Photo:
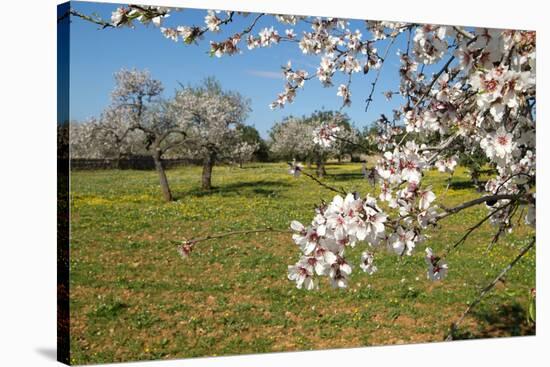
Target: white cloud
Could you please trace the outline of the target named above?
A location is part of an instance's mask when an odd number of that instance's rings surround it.
[[[279,80],[283,79],[283,73],[281,72],[268,71],[256,70],[246,70],[247,74],[257,76],[262,78],[275,79]]]

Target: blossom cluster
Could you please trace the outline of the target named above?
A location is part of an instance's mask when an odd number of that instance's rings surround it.
[[[393,204],[402,208],[408,208],[397,221],[390,221],[387,214],[378,204],[378,199],[370,196],[361,197],[356,193],[350,193],[343,197],[337,194],[330,203],[321,205],[316,208],[314,218],[307,227],[295,220],[291,222],[291,229],[296,232],[291,236],[302,252],[302,256],[296,264],[288,267],[288,278],[295,281],[298,288],[314,289],[318,287],[317,276],[328,276],[333,287],[346,288],[353,268],[345,256],[346,250],[360,244],[366,244],[366,249],[362,253],[359,267],[368,274],[373,274],[378,270],[374,262],[375,252],[386,249],[399,256],[412,255],[414,249],[424,238],[414,227],[426,227],[429,222],[427,211],[435,197],[430,190],[418,190],[413,184],[408,187],[398,194]],[[429,278],[440,279],[444,277],[444,272],[433,271],[433,263]],[[418,223],[411,226],[413,214],[418,218]],[[415,208],[410,207],[414,202]]]
[[[127,7],[120,7],[112,12],[111,19],[112,24],[116,27],[121,27],[125,26],[130,27],[134,27],[133,21],[136,20],[142,24],[147,25],[151,23],[159,28],[163,20],[163,19],[169,16],[170,9],[165,7],[155,6],[143,6],[131,5]]]
[[[333,123],[323,123],[313,130],[313,139],[314,143],[326,148],[330,146],[335,140],[336,142],[336,137],[339,133],[341,129],[339,126]]]
[[[371,138],[382,152],[378,163],[371,169],[363,168],[365,178],[380,185],[379,201],[384,203],[385,232],[365,241],[372,247],[388,249],[400,255],[410,255],[425,238],[423,231],[443,218],[454,213],[436,207],[434,193],[422,183],[425,170],[435,168],[441,172],[452,173],[458,165],[458,154],[481,151],[497,174],[488,180],[485,187],[489,199],[484,201],[489,212],[488,219],[498,228],[495,241],[503,231],[512,231],[514,226],[512,219],[520,206],[525,206],[523,222],[535,226],[536,198],[534,188],[536,173],[535,120],[535,41],[533,32],[478,29],[471,33],[457,27],[423,26],[416,29],[413,49],[414,59],[407,54],[401,54],[400,94],[409,101],[400,111],[394,111],[394,120],[390,121],[384,117],[378,121],[378,133]],[[446,66],[430,80],[423,75],[418,66],[437,63],[447,53],[449,37],[454,37],[456,49],[452,56],[460,61],[454,67]],[[448,263],[426,248],[427,277],[438,281],[447,275]],[[327,130],[318,130],[314,142],[329,145],[337,140],[337,133],[327,135]],[[319,221],[319,208],[314,220],[304,233],[311,236],[310,231],[319,238],[317,246],[323,247],[327,237],[316,232],[316,226]],[[351,246],[359,242],[352,226],[345,243]],[[313,245],[302,247],[302,261],[307,257]],[[355,223],[355,219],[344,217],[341,223]],[[364,255],[368,265],[373,266],[373,257]],[[336,285],[344,285],[345,281],[338,282],[326,271]],[[345,246],[334,253],[341,257]],[[334,232],[340,228],[332,224],[329,228]],[[336,236],[327,230],[329,240]],[[350,272],[339,272],[346,277]]]
[[[318,285],[314,277],[325,275],[329,277],[333,286],[343,288],[347,286],[348,278],[352,271],[352,267],[345,258],[345,251],[347,247],[354,247],[358,241],[365,241],[371,244],[376,244],[385,233],[385,226],[386,216],[376,204],[376,200],[371,197],[362,198],[350,193],[344,198],[338,194],[330,204],[319,206],[316,210],[316,214],[310,225],[306,227],[297,221],[292,221],[291,228],[296,232],[292,237],[303,253],[302,258],[294,265],[288,268],[288,278],[296,282],[298,288],[315,289]],[[373,258],[365,253],[363,261],[365,271],[374,272]]]

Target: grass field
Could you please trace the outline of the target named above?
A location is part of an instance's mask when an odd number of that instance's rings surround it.
[[[312,206],[322,199],[331,199],[333,194],[305,177],[296,179],[287,174],[284,164],[252,164],[245,168],[215,167],[213,174],[214,191],[200,191],[200,167],[182,167],[168,171],[168,177],[177,202],[162,203],[156,172],[143,171],[79,171],[72,174],[71,311],[71,362],[81,364],[135,360],[176,358],[437,341],[442,340],[452,322],[479,293],[480,288],[492,280],[528,241],[533,231],[522,225],[515,233],[504,236],[496,247],[486,250],[495,228],[485,225],[472,235],[467,243],[448,256],[449,276],[442,283],[426,280],[423,246],[411,257],[399,258],[389,254],[377,257],[378,272],[370,277],[355,267],[347,290],[334,290],[323,277],[319,292],[297,290],[294,283],[287,280],[287,266],[298,259],[299,251],[288,234],[261,234],[231,237],[199,244],[186,262],[179,257],[171,241],[230,230],[268,226],[287,228],[292,218],[308,223],[312,217]],[[524,322],[529,292],[535,285],[535,256],[532,250],[482,302],[463,323],[460,332],[462,338],[474,338],[534,334],[534,328]],[[444,219],[442,228],[431,231],[428,243],[436,252],[461,237],[466,230],[484,216],[486,209],[481,206]],[[449,206],[479,196],[471,186],[464,170],[459,168],[449,189],[445,193],[446,177],[434,172],[428,174],[427,181],[434,186],[439,202]],[[365,193],[372,189],[362,177],[359,164],[328,164],[326,183]],[[361,248],[355,248],[347,257],[358,263]]]

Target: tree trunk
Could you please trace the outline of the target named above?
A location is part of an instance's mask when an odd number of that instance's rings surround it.
[[[163,195],[165,201],[169,202],[173,200],[172,194],[170,190],[167,178],[163,164],[161,158],[161,154],[159,150],[155,149],[152,154],[156,170],[159,176],[160,184]]]
[[[211,188],[211,182],[212,170],[215,162],[216,156],[215,152],[209,152],[206,156],[203,163],[202,178],[202,189],[205,190],[210,190]]]
[[[325,164],[324,160],[321,158],[317,158],[316,167],[317,165],[316,171],[317,177],[321,178],[325,176],[326,175]]]
[[[115,168],[119,170],[121,169],[121,159],[122,153],[119,151],[118,150],[115,160]]]

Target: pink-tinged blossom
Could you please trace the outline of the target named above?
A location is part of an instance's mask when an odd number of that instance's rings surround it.
[[[431,204],[436,198],[435,194],[432,192],[430,188],[428,188],[428,189],[420,191],[419,194],[419,209],[421,210],[425,210],[429,208]]]
[[[193,246],[192,244],[188,242],[184,242],[184,243],[177,247],[178,254],[179,254],[182,259],[187,259],[189,256],[193,248]]]
[[[439,61],[443,56],[447,50],[448,43],[445,39],[447,30],[446,26],[425,25],[417,28],[413,40],[414,41],[413,48],[413,53],[418,61],[425,64],[433,64]]]
[[[350,106],[351,104],[351,93],[349,90],[347,85],[343,84],[341,84],[338,88],[338,90],[337,95],[343,98],[343,106]]]
[[[288,266],[288,279],[296,282],[296,287],[299,289],[305,288],[307,290],[312,290],[318,288],[317,284],[313,277],[314,273],[314,269],[307,259],[301,259],[299,262],[292,266]]]
[[[289,173],[295,177],[299,177],[303,169],[303,165],[299,162],[298,163],[295,159],[290,163],[289,164],[290,168],[289,169]]]
[[[505,164],[509,162],[512,157],[512,154],[516,147],[514,140],[513,134],[507,132],[504,127],[500,127],[497,131],[487,134],[487,136],[480,141],[480,147],[485,150],[486,156],[490,159],[494,161],[500,161]]]
[[[374,263],[374,255],[370,252],[363,252],[361,256],[361,260],[360,267],[363,271],[371,275],[377,271],[377,267]]]
[[[457,165],[457,157],[455,156],[454,156],[446,158],[442,158],[436,161],[434,165],[435,165],[439,172],[445,173],[449,172],[450,173],[454,172],[455,169]]]
[[[401,227],[398,227],[396,232],[391,235],[388,242],[391,248],[397,255],[401,256],[405,254],[410,256],[415,247],[415,243],[414,241],[416,234],[411,230],[406,230]]]
[[[326,148],[331,146],[331,145],[337,138],[340,131],[340,127],[334,124],[328,123],[322,123],[318,128],[314,129],[313,134],[313,139],[314,143]]]
[[[446,262],[439,257],[435,256],[431,248],[426,248],[426,255],[425,259],[428,266],[427,278],[431,280],[441,280],[445,278],[447,274],[448,270],[448,266]]]
[[[219,32],[220,30],[221,19],[218,17],[215,11],[209,10],[206,15],[204,20],[207,27],[209,31],[214,32]]]

